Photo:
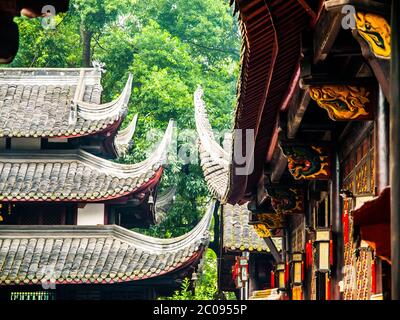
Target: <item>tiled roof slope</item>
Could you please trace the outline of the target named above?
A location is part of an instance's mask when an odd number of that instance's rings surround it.
[[[121,164],[100,158],[82,150],[57,150],[57,152],[44,151],[30,154],[4,152],[0,154],[0,201],[7,201],[97,201],[117,198],[142,190],[153,178],[159,180],[163,166],[166,160],[168,149],[170,145],[174,128],[173,122],[171,120],[162,141],[152,155],[144,161],[134,164]]]
[[[178,238],[166,239],[159,239],[146,236],[114,225],[104,226],[0,226],[0,285],[29,284],[39,284],[43,281],[53,281],[60,284],[101,283],[114,283],[141,280],[160,276],[191,265],[200,259],[203,252],[209,241],[209,228],[213,210],[213,204],[197,226],[189,233]]]
[[[243,205],[232,205],[228,204],[223,206],[223,248],[228,251],[235,251],[237,250],[242,251],[246,250],[251,251],[268,252],[270,251],[264,239],[257,234],[253,226],[249,224],[249,216],[250,212],[247,208],[247,204]],[[282,247],[282,239],[278,237],[272,238],[278,251],[281,251]]]
[[[118,128],[126,114],[131,91],[132,79],[131,74],[123,91],[117,99],[109,103],[101,104],[101,71],[97,69],[20,69],[6,68],[0,70],[0,137],[76,137],[94,134],[109,130]]]

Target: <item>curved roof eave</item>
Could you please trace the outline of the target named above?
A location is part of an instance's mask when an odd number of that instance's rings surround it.
[[[201,164],[207,184],[210,190],[217,199],[223,203],[225,202],[226,194],[228,186],[228,174],[230,166],[230,158],[229,153],[224,150],[217,142],[214,137],[208,118],[205,104],[202,98],[203,94],[203,90],[200,86],[194,94],[195,116],[196,127],[199,138],[200,150],[200,156]]]
[[[55,152],[40,152],[27,155],[26,152],[5,152],[0,155],[0,200],[5,201],[100,201],[118,198],[140,191],[145,187],[155,183],[161,178],[162,167],[166,164],[168,149],[171,143],[175,123],[171,120],[161,142],[153,153],[144,161],[134,164],[121,164],[100,158],[82,150],[66,150]]]
[[[211,203],[207,212],[195,228],[188,233],[180,237],[168,239],[158,239],[140,234],[115,225],[103,226],[17,226],[0,226],[0,264],[4,266],[0,271],[0,285],[29,284],[39,283],[43,278],[42,267],[52,273],[51,277],[57,283],[65,284],[92,283],[114,283],[148,279],[167,274],[191,265],[200,258],[210,240],[210,234],[209,230],[215,203]],[[48,255],[56,257],[57,265],[52,270],[48,262]],[[32,255],[36,256],[39,268],[33,269],[27,261],[31,261]],[[75,255],[77,247],[85,253],[82,261],[82,255]],[[69,261],[77,266],[77,270],[71,270]],[[98,256],[104,262],[100,266]]]
[[[130,122],[127,127],[118,131],[113,140],[113,142],[115,153],[117,157],[122,157],[126,155],[130,150],[133,144],[132,140],[136,130],[136,127],[138,118],[138,114],[135,114]]]

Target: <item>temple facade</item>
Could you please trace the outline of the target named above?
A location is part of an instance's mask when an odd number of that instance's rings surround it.
[[[317,1],[310,0],[266,1],[235,0],[231,2],[238,17],[243,38],[241,67],[233,134],[223,149],[213,137],[210,125],[205,120],[206,113],[201,90],[195,93],[196,123],[198,129],[203,171],[211,193],[223,204],[220,219],[222,226],[220,279],[238,279],[238,271],[245,275],[233,288],[241,291],[255,276],[270,272],[270,280],[261,280],[261,286],[255,286],[255,294],[248,292],[241,298],[309,300],[359,300],[390,299],[397,277],[398,249],[391,250],[391,244],[398,246],[397,220],[391,222],[391,203],[398,201],[391,196],[399,178],[396,170],[389,171],[390,163],[395,169],[397,152],[396,135],[389,136],[389,124],[397,131],[397,118],[392,115],[398,108],[398,67],[392,55],[398,54],[398,43],[392,43],[394,29],[398,32],[396,5],[390,1],[343,1],[339,0]],[[241,245],[241,240],[255,233],[267,243],[271,259],[262,261],[260,270],[253,273],[251,263],[246,267],[225,267],[226,261],[222,257],[238,247],[251,257],[257,245],[250,243]],[[273,238],[280,235],[281,246],[274,245]],[[233,211],[236,216],[233,229],[229,223]],[[249,130],[255,139],[245,140]],[[246,161],[236,158],[246,152]],[[221,288],[226,290],[225,281],[220,281]]]
[[[137,120],[137,114],[122,128],[127,116],[132,80],[130,75],[122,92],[114,101],[102,103],[101,71],[97,69],[0,69],[0,298],[16,300],[55,299],[150,299],[170,294],[179,287],[182,280],[197,270],[209,239],[210,213],[206,215],[192,232],[179,238],[166,240],[147,237],[129,230],[133,228],[146,228],[164,218],[173,199],[174,190],[164,193],[158,203],[157,192],[174,130],[174,122],[170,121],[163,138],[146,160],[133,164],[122,164],[115,161],[130,150]]]

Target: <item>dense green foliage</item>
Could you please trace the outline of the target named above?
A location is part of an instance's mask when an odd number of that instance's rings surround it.
[[[115,98],[123,87],[129,71],[134,74],[134,88],[131,99],[128,121],[136,113],[140,114],[134,150],[123,162],[134,162],[145,158],[147,149],[155,142],[147,136],[151,129],[165,130],[170,117],[177,121],[179,150],[186,148],[191,150],[192,158],[196,159],[196,137],[193,133],[194,125],[193,94],[198,85],[203,86],[212,124],[217,129],[226,129],[231,127],[232,110],[234,105],[239,53],[239,38],[236,24],[227,0],[150,0],[146,1],[128,0],[73,0],[68,14],[57,17],[57,29],[44,31],[39,20],[18,19],[21,32],[21,46],[12,67],[74,67],[87,66],[86,58],[104,63],[106,71],[103,78],[104,100]],[[188,164],[176,157],[164,175],[161,187],[178,186],[176,202],[164,223],[144,232],[163,237],[182,235],[193,227],[205,210],[205,206],[208,201],[207,192],[200,167],[195,164]]]
[[[202,271],[202,276],[196,281],[194,289],[191,286],[191,282],[187,278],[183,281],[181,290],[176,291],[171,297],[163,298],[159,300],[209,300],[234,299],[234,293],[219,293],[217,289],[217,266],[216,262],[217,258],[215,252],[210,249],[208,249],[204,257],[204,261]]]

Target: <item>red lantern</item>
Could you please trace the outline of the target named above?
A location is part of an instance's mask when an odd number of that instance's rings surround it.
[[[326,273],[326,300],[330,300],[331,298],[331,283],[330,278],[328,273]]]
[[[312,266],[313,260],[313,249],[311,240],[309,240],[306,244],[306,267],[309,268]]]
[[[239,263],[240,262],[236,261],[232,268],[232,277],[235,282],[236,280],[237,276],[238,278],[239,272]]]
[[[375,260],[372,260],[371,271],[371,290],[372,294],[376,294],[376,265]]]
[[[274,288],[275,288],[275,273],[272,269],[271,274],[271,289]]]
[[[289,282],[289,262],[286,262],[285,269],[285,284],[286,286]]]
[[[344,209],[342,219],[343,227],[344,245],[346,245],[349,241],[349,200],[345,199],[347,200],[344,200]]]

